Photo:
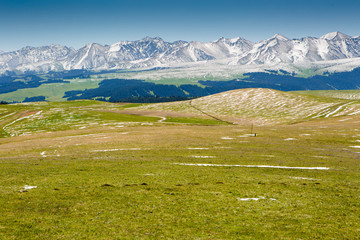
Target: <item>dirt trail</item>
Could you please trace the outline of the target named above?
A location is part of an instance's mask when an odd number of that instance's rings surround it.
[[[197,107],[193,105],[192,100],[190,100],[189,103],[190,107],[191,107],[203,114],[205,114],[205,115],[210,117],[218,121],[224,122],[226,123],[235,125],[237,123],[226,121],[227,120],[223,120],[210,114],[205,112]]]

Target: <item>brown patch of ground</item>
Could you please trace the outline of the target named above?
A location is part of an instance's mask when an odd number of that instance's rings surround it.
[[[20,117],[25,117],[36,113],[40,111],[25,111],[27,112],[22,112],[20,115]]]

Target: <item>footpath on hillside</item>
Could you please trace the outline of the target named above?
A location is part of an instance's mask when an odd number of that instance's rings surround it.
[[[223,120],[217,117],[205,112],[197,107],[193,105],[192,100],[189,101],[189,106],[203,114],[212,118],[218,121],[224,122],[230,124],[234,125],[237,123],[226,121],[227,120]]]

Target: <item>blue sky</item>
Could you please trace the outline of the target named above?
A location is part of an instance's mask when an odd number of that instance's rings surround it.
[[[88,43],[96,42],[102,44],[110,44],[123,40],[137,40],[147,36],[153,37],[158,36],[167,41],[183,40],[212,41],[222,37],[231,38],[239,36],[255,42],[268,38],[278,33],[290,38],[297,38],[307,36],[318,37],[328,32],[339,31],[352,36],[360,35],[360,0],[354,0],[223,0],[61,0],[0,0],[0,50],[7,51],[19,49],[25,46],[40,46],[55,43],[79,48]]]

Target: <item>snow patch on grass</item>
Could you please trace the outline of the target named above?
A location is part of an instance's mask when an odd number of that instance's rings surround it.
[[[242,201],[257,201],[262,200],[267,198],[261,196],[260,197],[254,198],[237,198],[237,200]],[[273,198],[269,198],[270,201],[275,201],[277,200]]]
[[[23,188],[24,190],[28,190],[32,189],[37,188],[37,186],[33,186],[25,185]]]
[[[43,110],[39,111],[33,114],[22,117],[15,120],[9,123],[4,126],[3,125],[3,129],[5,132],[9,132],[10,131],[6,128],[8,128],[12,125],[22,120],[27,119],[34,119],[39,118],[41,114],[44,111],[41,111]],[[16,135],[15,133],[10,133],[11,138],[12,137]]]
[[[350,102],[345,104],[344,104],[338,107],[338,108],[331,112],[325,115],[325,118],[329,117],[333,115],[336,115],[334,114],[340,111],[340,110],[346,106],[351,104],[355,102]]]
[[[233,140],[235,138],[225,137],[221,137],[221,139],[226,140]]]
[[[95,150],[91,150],[91,152],[105,152],[120,151],[135,151],[140,150],[144,150],[146,149],[138,148],[122,148],[118,149],[111,149]]]
[[[12,112],[14,113],[11,113],[0,118],[0,120],[2,120],[11,116],[15,114],[17,112]]]
[[[348,121],[346,120],[351,120],[351,118],[345,118],[347,119],[343,119],[339,120],[339,122]]]
[[[237,165],[219,164],[210,164],[192,163],[171,163],[175,165],[192,166],[202,166],[221,167],[238,167],[257,168],[266,168],[285,169],[289,169],[308,170],[328,170],[331,168],[325,167],[298,167],[280,166],[262,165]]]
[[[37,188],[37,186],[34,186],[26,185],[18,192],[27,192],[29,190]]]
[[[193,150],[209,150],[209,148],[188,148],[186,149]]]
[[[291,176],[290,178],[301,180],[310,180],[317,181],[321,179],[308,178],[304,177],[293,177]]]
[[[261,199],[265,199],[265,197],[260,197],[256,198],[237,198],[237,200],[242,201],[257,201]]]
[[[197,158],[215,158],[215,156],[192,156],[190,157]]]
[[[247,137],[252,137],[256,135],[254,134],[246,134],[242,135],[236,137],[242,138]]]

